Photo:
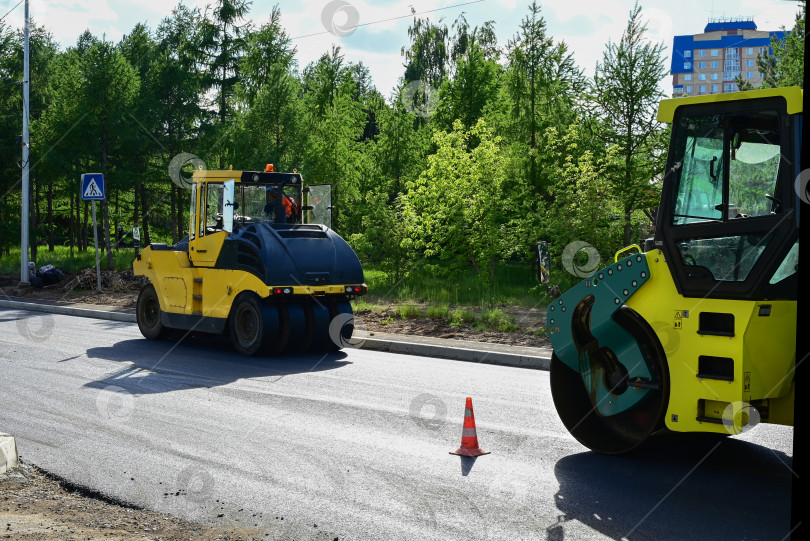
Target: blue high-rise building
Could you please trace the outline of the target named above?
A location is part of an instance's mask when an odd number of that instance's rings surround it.
[[[671,70],[673,80],[673,96],[718,94],[737,91],[736,77],[740,75],[755,87],[760,86],[763,78],[757,67],[757,57],[761,53],[770,51],[771,38],[785,39],[785,31],[762,31],[758,30],[753,18],[723,18],[710,20],[701,34],[674,36]]]

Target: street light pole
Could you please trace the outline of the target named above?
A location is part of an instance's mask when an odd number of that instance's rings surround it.
[[[20,284],[29,284],[28,254],[29,244],[29,158],[30,154],[29,111],[29,0],[25,0],[24,29],[23,92],[23,112],[22,155],[22,201],[21,224],[21,273]]]

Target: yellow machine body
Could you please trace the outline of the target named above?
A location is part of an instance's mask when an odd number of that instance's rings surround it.
[[[758,421],[787,425],[793,425],[795,348],[797,313],[797,301],[757,301],[683,297],[678,294],[662,252],[658,249],[645,253],[650,270],[650,278],[626,303],[652,326],[666,354],[671,390],[665,416],[666,427],[672,431],[695,432],[739,433],[749,421],[745,417],[757,416]],[[733,336],[699,334],[701,313],[731,313],[734,317]],[[707,371],[713,364],[700,362],[706,358],[729,359],[724,366],[732,368],[721,373]]]

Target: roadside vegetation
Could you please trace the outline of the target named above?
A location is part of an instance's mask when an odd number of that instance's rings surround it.
[[[92,248],[82,252],[75,250],[72,255],[69,247],[61,246],[55,246],[53,251],[41,251],[37,261],[33,261],[37,269],[47,265],[52,265],[60,270],[75,274],[84,269],[96,269],[95,252]],[[19,248],[12,248],[9,253],[0,257],[0,275],[20,275],[21,257]],[[112,253],[114,266],[114,270],[118,271],[131,269],[135,257],[133,249],[125,249],[117,250],[113,249]],[[102,269],[106,269],[105,254],[100,252],[100,259],[102,263]]]
[[[278,171],[299,170],[307,184],[330,183],[333,188],[333,228],[353,246],[364,266],[371,291],[367,301],[399,303],[403,318],[418,313],[457,322],[470,319],[467,310],[475,307],[477,321],[507,328],[500,306],[540,306],[551,300],[535,278],[537,242],[549,241],[552,284],[562,291],[580,279],[566,271],[561,260],[564,248],[576,241],[596,250],[598,264],[607,264],[615,251],[650,235],[659,196],[668,129],[654,119],[666,71],[665,44],[650,41],[641,6],[632,6],[623,32],[608,43],[592,77],[587,77],[566,44],[549,34],[540,5],[533,1],[507,43],[498,43],[493,20],[473,27],[461,13],[452,24],[414,16],[402,49],[404,67],[398,87],[377,90],[365,65],[348,61],[339,47],[332,48],[307,66],[298,65],[295,44],[282,25],[278,6],[262,21],[249,21],[247,0],[216,0],[210,10],[180,4],[154,29],[138,23],[117,44],[87,31],[66,50],[57,46],[48,29],[34,24],[31,33],[31,261],[73,272],[95,266],[89,203],[80,199],[77,186],[82,172],[104,172],[107,198],[100,203],[98,223],[103,269],[129,269],[133,251],[111,249],[120,230],[126,244],[132,226],[141,228],[143,245],[181,240],[189,223],[187,179],[193,168],[257,170],[272,162]],[[6,141],[0,152],[0,272],[18,274],[21,205],[19,147]],[[804,33],[795,31],[788,42],[760,60],[769,66],[767,84],[775,87],[800,81]],[[8,82],[22,78],[22,33],[0,20],[0,75]],[[13,135],[21,131],[19,87],[0,84],[0,132]],[[805,28],[802,9],[794,28]]]

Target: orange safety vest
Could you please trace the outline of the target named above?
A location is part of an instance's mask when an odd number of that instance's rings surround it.
[[[286,194],[283,198],[282,202],[286,209],[286,216],[289,217],[293,214],[294,203]]]

